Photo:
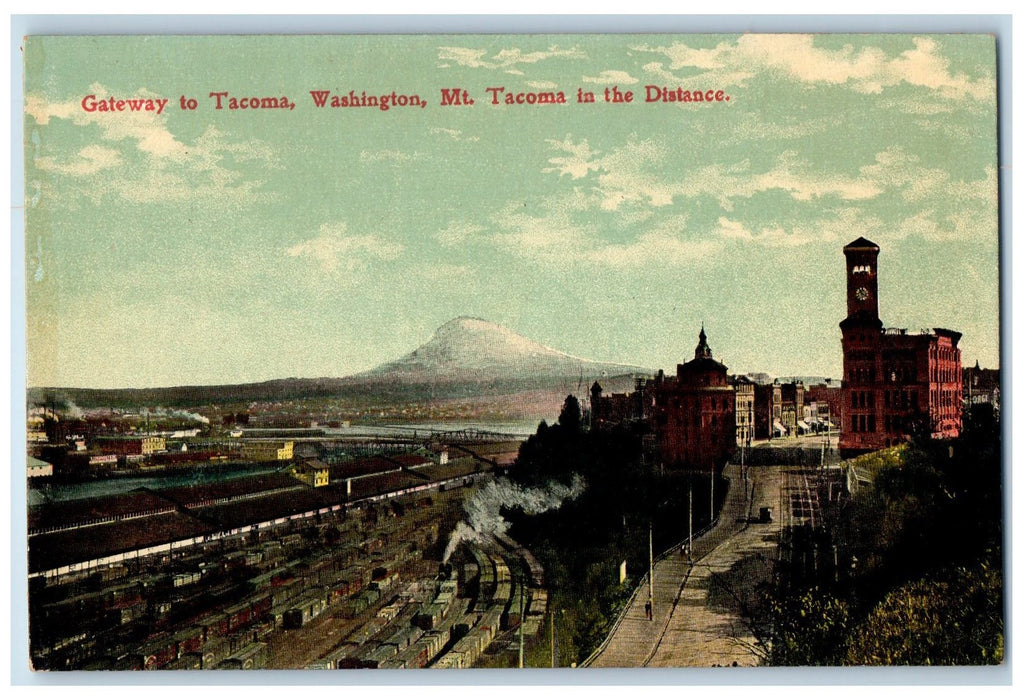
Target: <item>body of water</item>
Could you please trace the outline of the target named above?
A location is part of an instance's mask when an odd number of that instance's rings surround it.
[[[117,495],[141,488],[155,489],[172,487],[200,485],[246,476],[268,473],[276,470],[253,466],[254,467],[202,468],[187,472],[164,475],[113,478],[74,484],[58,484],[28,488],[28,506],[34,506],[49,502],[61,502],[94,497]],[[431,432],[473,430],[505,434],[523,440],[536,431],[536,425],[524,423],[499,423],[452,422],[374,426],[353,425],[345,428],[323,428],[325,439],[336,438],[383,437],[398,438],[424,438]]]

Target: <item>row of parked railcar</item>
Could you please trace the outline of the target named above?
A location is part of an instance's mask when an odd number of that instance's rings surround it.
[[[368,527],[366,508],[352,508],[350,515],[331,516],[299,524],[301,531],[284,532],[270,528],[195,545],[191,548],[97,570],[92,576],[47,581],[34,600],[45,601],[32,610],[33,663],[42,668],[78,668],[119,664],[125,667],[147,666],[130,660],[115,650],[134,645],[139,633],[147,635],[153,647],[149,667],[189,666],[185,655],[198,652],[194,649],[168,651],[169,639],[195,627],[203,628],[203,643],[268,624],[273,629],[282,627],[288,611],[292,627],[298,617],[305,623],[324,608],[355,598],[346,611],[353,616],[376,602],[377,597],[394,589],[400,582],[400,572],[428,544],[436,540],[438,528],[431,497],[422,497],[413,504],[374,505],[376,516]],[[330,554],[308,554],[320,542],[339,536],[340,540]],[[372,585],[380,591],[357,597]],[[247,588],[244,601],[239,598],[241,585]],[[317,537],[310,537],[311,529],[318,529]]]
[[[524,563],[529,574],[531,587],[536,588],[544,588],[544,570],[541,564],[532,553],[506,534],[498,534],[495,539],[509,552],[516,558],[520,560]]]
[[[476,624],[447,651],[430,666],[434,668],[469,668],[475,665],[484,652],[500,631],[500,618],[503,608],[495,605],[480,616]]]

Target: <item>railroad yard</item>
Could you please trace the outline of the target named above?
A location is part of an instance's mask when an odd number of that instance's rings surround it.
[[[262,474],[196,486],[148,489],[33,508],[30,513],[30,654],[35,669],[73,670],[243,669],[468,668],[485,660],[488,665],[515,665],[519,647],[534,643],[547,610],[543,571],[533,556],[506,537],[458,546],[447,563],[442,561],[448,535],[462,515],[462,503],[474,488],[494,477],[497,454],[509,445],[482,444],[450,449],[456,459],[434,460],[422,452],[389,454],[332,464],[330,486],[315,489],[285,473]]]

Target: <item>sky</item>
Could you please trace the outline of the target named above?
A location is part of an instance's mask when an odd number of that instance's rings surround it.
[[[840,377],[845,291],[843,245],[863,235],[879,245],[879,312],[888,327],[960,330],[964,364],[997,367],[999,321],[995,41],[987,35],[743,35],[218,37],[33,37],[25,50],[27,384],[31,386],[134,387],[245,382],[287,377],[345,376],[395,359],[428,340],[435,329],[457,315],[483,317],[571,355],[669,370],[692,357],[702,324],[715,355],[733,371]],[[427,107],[317,108],[312,92],[420,95]],[[239,97],[288,97],[291,109],[214,109],[216,91]],[[702,103],[646,102],[648,87],[720,92],[722,100]],[[111,100],[167,100],[162,112],[86,111]],[[560,92],[566,104],[503,104],[505,94]],[[474,104],[441,106],[441,89],[466,90]],[[604,90],[633,91],[632,103],[605,103]],[[579,89],[595,94],[591,105],[576,102]],[[180,97],[195,99],[195,109],[182,109]]]

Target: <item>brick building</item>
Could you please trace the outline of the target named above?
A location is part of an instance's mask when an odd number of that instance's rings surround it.
[[[803,420],[805,387],[802,382],[798,381],[779,383],[780,393],[780,422],[784,427],[787,435],[792,436],[802,434],[808,431],[809,427]]]
[[[93,446],[95,450],[121,455],[149,455],[166,450],[166,438],[161,436],[100,436],[93,441]]]
[[[839,447],[843,452],[854,453],[880,449],[903,441],[914,432],[923,431],[936,438],[950,438],[958,436],[962,423],[962,371],[958,332],[939,328],[915,334],[899,329],[885,328],[878,314],[878,246],[862,237],[844,247],[847,271],[847,317],[841,322],[843,354],[842,425]]]
[[[676,376],[666,377],[662,370],[649,383],[638,380],[633,393],[603,396],[600,384],[595,382],[590,391],[590,428],[598,430],[629,421],[646,423],[651,426],[658,453],[656,459],[666,467],[699,471],[719,470],[735,450],[737,442],[736,421],[736,388],[729,382],[726,366],[714,359],[702,327],[693,360],[677,365]]]
[[[694,359],[677,366],[676,376],[667,378],[660,372],[649,389],[653,394],[653,421],[660,451],[660,460],[665,466],[701,471],[719,469],[736,450],[735,391],[728,381],[726,366],[714,359],[702,327]]]
[[[804,397],[805,404],[817,404],[818,430],[826,430],[829,426],[832,431],[839,429],[842,424],[842,390],[840,381],[836,387],[830,379],[820,384],[813,384],[806,386]]]
[[[784,435],[784,428],[781,423],[781,389],[780,385],[769,382],[754,384],[754,433],[755,439],[761,440]]]

